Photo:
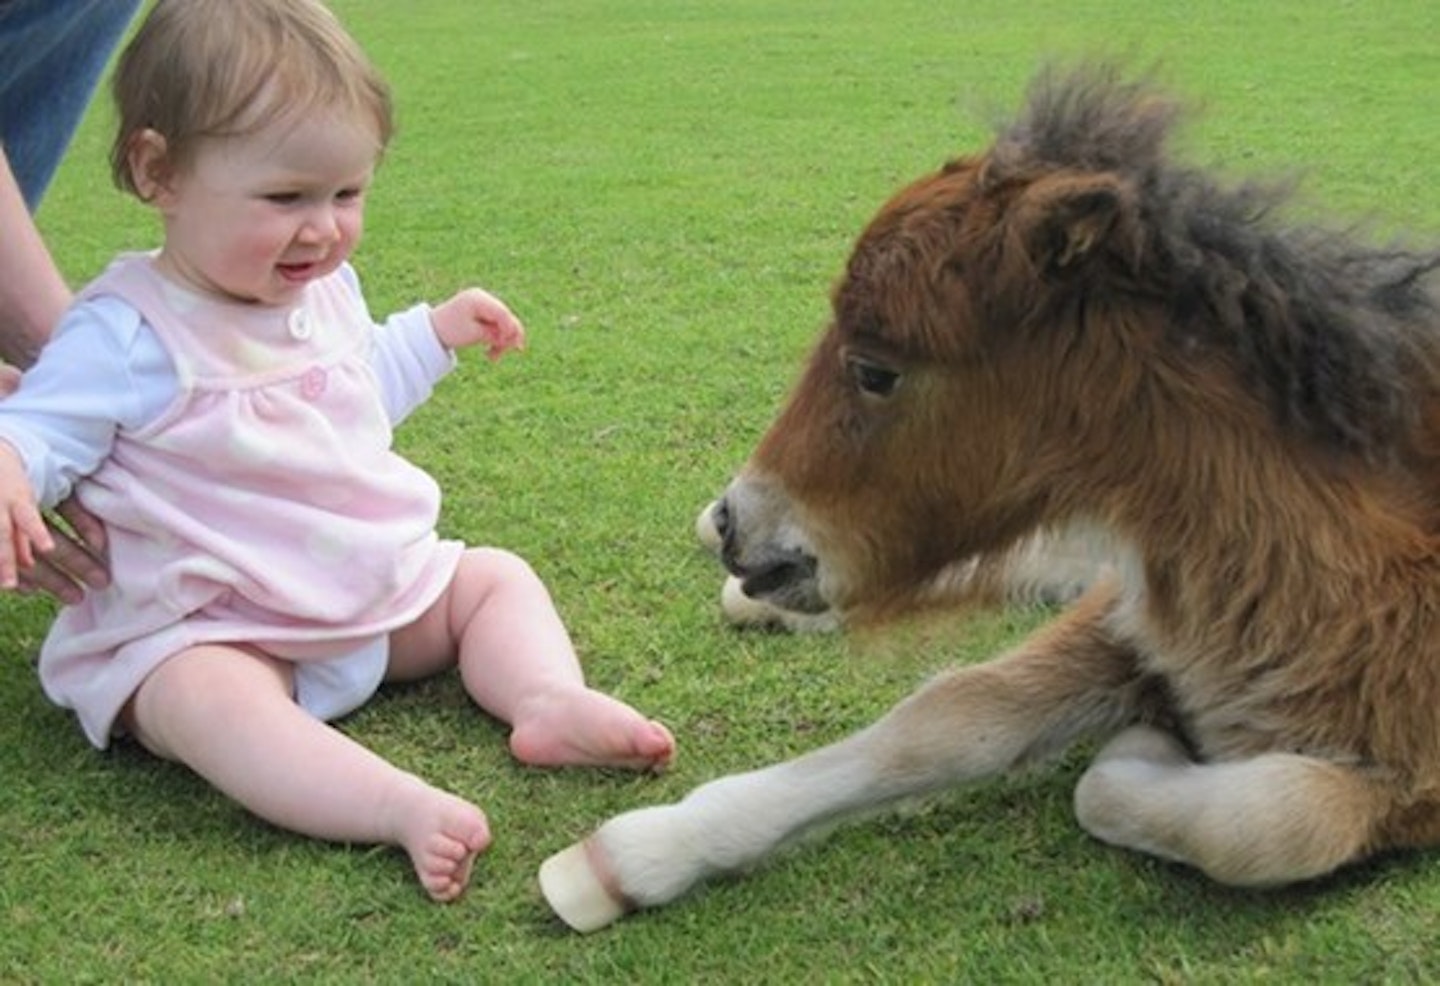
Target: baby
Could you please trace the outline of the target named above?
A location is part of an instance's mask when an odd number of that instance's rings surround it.
[[[422,886],[437,901],[456,899],[491,836],[480,808],[393,765],[327,723],[364,703],[383,681],[412,680],[458,666],[465,689],[481,708],[511,726],[510,749],[525,764],[661,769],[673,758],[675,742],[664,726],[586,685],[574,648],[544,585],[523,559],[498,548],[473,548],[436,536],[440,491],[430,477],[392,451],[392,426],[425,400],[460,348],[481,346],[492,359],[524,344],[524,328],[500,300],[476,287],[373,324],[348,260],[360,240],[367,193],[392,129],[389,89],[332,14],[316,0],[158,0],[122,56],[113,82],[120,122],[111,160],[117,182],[160,215],[165,236],[158,252],[123,256],[82,292],[14,396],[0,403],[0,586],[8,588],[54,544],[38,513],[74,491],[106,528],[113,582],[61,611],[42,648],[38,672],[49,697],[75,712],[96,747],[127,733],[157,756],[182,762],[252,812],[281,827],[327,840],[397,844],[408,852]]]

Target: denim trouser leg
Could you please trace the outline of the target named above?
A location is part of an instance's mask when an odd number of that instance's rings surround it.
[[[57,168],[92,97],[109,59],[142,0],[0,0],[0,141],[29,208],[33,213]]]

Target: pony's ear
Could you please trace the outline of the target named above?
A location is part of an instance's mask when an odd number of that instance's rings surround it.
[[[1094,253],[1116,229],[1128,204],[1127,186],[1114,174],[1060,174],[1040,178],[1025,189],[1013,206],[1015,228],[1034,267],[1042,271],[1058,271],[1078,265]]]

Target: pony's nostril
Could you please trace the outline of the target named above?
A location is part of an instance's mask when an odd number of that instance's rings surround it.
[[[711,513],[711,520],[720,539],[723,544],[728,544],[733,536],[733,526],[730,508],[726,499],[722,498],[714,504]]]

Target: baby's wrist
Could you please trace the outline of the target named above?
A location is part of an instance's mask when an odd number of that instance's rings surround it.
[[[455,310],[455,299],[451,297],[448,301],[430,307],[429,314],[431,326],[436,337],[442,346],[448,350],[454,350],[460,347],[456,343]]]

